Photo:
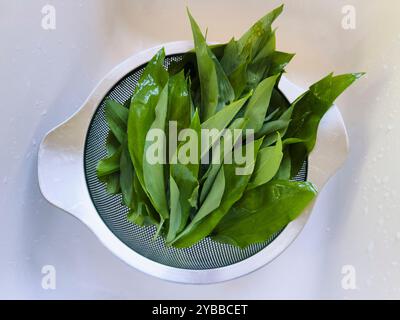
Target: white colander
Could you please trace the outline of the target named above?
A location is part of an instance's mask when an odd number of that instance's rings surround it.
[[[120,196],[112,196],[107,193],[103,184],[97,179],[95,170],[97,161],[106,155],[105,142],[108,130],[104,116],[104,102],[107,97],[123,103],[130,97],[145,65],[162,46],[166,49],[166,66],[172,61],[181,59],[182,54],[194,48],[192,42],[174,42],[150,49],[133,56],[118,66],[107,75],[94,90],[78,112],[69,119],[48,133],[40,145],[38,165],[39,184],[44,197],[51,203],[76,217],[93,231],[103,244],[117,256],[130,265],[148,274],[170,281],[186,283],[212,283],[229,280],[249,273],[268,263],[285,250],[302,230],[311,212],[313,205],[309,206],[302,215],[264,243],[250,246],[244,250],[228,245],[217,243],[208,238],[188,249],[178,249],[167,247],[162,239],[153,240],[155,229],[151,227],[139,227],[127,221],[126,217],[127,209],[121,205]],[[296,179],[301,180],[307,179],[315,184],[319,191],[344,162],[348,152],[348,141],[345,127],[340,113],[337,107],[333,106],[321,121],[315,148]],[[282,77],[279,88],[289,102],[293,102],[304,91]]]

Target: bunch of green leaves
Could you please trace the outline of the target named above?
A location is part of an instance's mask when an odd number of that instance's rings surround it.
[[[258,21],[238,40],[233,39],[224,45],[209,46],[195,19],[188,13],[192,29],[195,47],[193,51],[187,53],[180,62],[173,63],[167,71],[164,67],[165,52],[162,48],[147,65],[130,99],[123,105],[107,99],[104,113],[110,130],[107,140],[107,157],[98,163],[97,171],[99,179],[105,183],[110,194],[122,194],[123,204],[130,209],[127,219],[140,226],[153,225],[157,227],[157,235],[165,236],[166,244],[181,248],[189,247],[209,236],[216,241],[227,243],[243,248],[255,243],[263,242],[297,218],[314,199],[317,191],[311,182],[292,181],[314,148],[320,121],[339,95],[362,74],[329,75],[315,84],[291,105],[278,89],[280,78],[294,55],[276,50],[276,35],[271,26],[283,9],[282,5],[266,15]],[[233,150],[221,152],[221,164],[200,165],[201,155],[201,129],[242,129],[243,135],[239,137],[246,144],[251,144],[253,162],[245,168],[243,164],[235,162],[222,162],[225,157],[232,157]],[[198,147],[198,163],[149,164],[145,154],[151,146],[145,137],[151,128],[166,131],[170,121],[176,121],[178,131],[189,128],[197,132],[197,141],[191,140],[178,144],[175,150],[171,149],[167,140],[163,151],[167,160],[194,147]],[[252,129],[255,133],[255,140],[243,140],[245,129]],[[237,175],[237,169],[246,169],[246,175]]]

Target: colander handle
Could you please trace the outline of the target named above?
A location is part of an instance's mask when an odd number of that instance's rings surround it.
[[[85,114],[92,108],[83,108],[68,120],[48,133],[43,140],[39,148],[38,161],[38,176],[40,189],[43,195],[49,202],[73,215],[83,221],[84,221],[91,208],[89,208],[91,201],[86,185],[83,166],[83,154],[86,132],[90,115]]]

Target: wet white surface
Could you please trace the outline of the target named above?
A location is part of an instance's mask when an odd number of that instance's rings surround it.
[[[78,221],[47,203],[40,194],[37,181],[37,148],[44,134],[77,110],[100,79],[119,62],[141,50],[164,42],[191,39],[183,2],[179,0],[165,1],[118,1],[97,0],[75,1],[50,0],[56,9],[56,30],[46,32],[41,26],[43,1],[0,1],[0,88],[2,119],[0,130],[1,161],[0,176],[0,298],[130,298],[134,299],[161,298],[219,299],[318,298],[400,298],[400,185],[399,178],[400,144],[399,108],[400,94],[400,22],[397,16],[400,6],[397,0],[371,1],[352,0],[358,18],[355,31],[342,29],[342,8],[348,1],[286,0],[286,11],[276,24],[278,28],[278,45],[280,49],[298,53],[288,69],[288,78],[301,86],[307,86],[333,70],[337,72],[366,71],[368,75],[337,101],[349,130],[351,149],[346,165],[321,194],[311,219],[302,234],[286,252],[271,264],[248,276],[225,283],[207,286],[187,286],[164,282],[138,272],[117,259]],[[242,1],[203,1],[187,1],[200,25],[209,27],[208,38],[212,41],[227,41],[233,34],[239,36],[251,23],[281,2],[256,0]],[[52,264],[56,270],[56,290],[43,290],[41,268]],[[341,269],[346,265],[354,266],[357,290],[343,290]]]

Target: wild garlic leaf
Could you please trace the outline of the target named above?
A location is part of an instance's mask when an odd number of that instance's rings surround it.
[[[190,20],[195,46],[198,69],[201,91],[201,110],[200,115],[203,122],[213,116],[217,109],[219,99],[217,70],[213,59],[211,55],[205,39],[198,25],[188,10],[188,15]]]
[[[249,164],[248,175],[237,175],[237,168],[247,168],[246,164],[238,164],[234,162],[231,164],[224,164],[223,166],[225,182],[226,187],[222,198],[219,207],[198,222],[191,222],[181,234],[177,238],[173,243],[173,246],[179,248],[186,248],[190,247],[209,235],[233,205],[235,203],[241,198],[251,177],[254,167],[255,160]],[[261,145],[262,140],[248,142],[254,144],[253,153],[253,159],[256,159],[257,154]]]
[[[131,208],[132,206],[134,195],[135,195],[134,190],[133,181],[134,183],[134,174],[135,176],[134,170],[131,159],[129,153],[126,136],[123,145],[122,143],[122,148],[120,162],[120,186],[123,199],[123,203],[128,207]]]
[[[216,129],[219,133],[211,136],[209,146],[212,146],[220,139],[224,129],[228,127],[248,100],[252,93],[250,93],[239,100],[233,102],[229,105],[224,108],[206,121],[201,124],[201,129],[212,130]],[[208,154],[209,150],[204,148],[200,158],[203,159]]]
[[[213,211],[219,207],[226,188],[225,183],[225,179],[224,170],[222,166],[214,182],[208,195],[194,217],[191,223],[195,223],[203,219]]]
[[[234,101],[235,97],[235,92],[225,72],[217,58],[214,56],[212,52],[210,52],[210,56],[211,55],[215,65],[217,75],[218,85],[218,104],[216,110],[216,112],[220,111],[221,109],[225,107],[225,105],[229,104]]]
[[[105,116],[109,127],[111,131],[120,144],[122,144],[124,140],[126,135],[126,131],[127,123],[129,112],[124,106],[112,100],[108,99],[106,102],[105,111]]]
[[[241,97],[247,87],[248,83],[247,79],[248,79],[247,73],[248,63],[247,61],[246,61],[242,63],[230,74],[229,79],[231,83],[233,90],[234,90],[235,98],[238,99]]]
[[[273,120],[275,120],[281,116],[283,112],[287,110],[291,105],[290,103],[280,90],[276,87],[275,87],[272,94],[270,102],[270,106],[268,109],[267,117],[265,118],[265,122]],[[277,83],[280,81],[278,78]]]
[[[180,222],[179,226],[174,230],[173,236],[175,237],[176,233],[182,231],[186,225],[189,217],[191,208],[193,207],[197,207],[197,193],[199,185],[198,179],[199,171],[199,165],[201,142],[201,128],[198,110],[196,110],[191,122],[190,129],[194,130],[197,134],[197,139],[183,142],[178,146],[177,154],[184,151],[187,147],[191,150],[195,150],[197,147],[197,156],[194,163],[183,164],[178,161],[170,164],[170,174],[177,186],[180,192],[179,196],[180,208],[180,212],[181,216],[179,220]],[[170,239],[173,238],[171,234]]]
[[[127,130],[128,136],[128,147],[134,167],[140,183],[144,186],[143,167],[143,158],[145,142],[147,133],[153,123],[155,116],[155,109],[161,92],[165,86],[168,80],[168,73],[163,66],[165,55],[164,49],[161,49],[152,59],[147,65],[143,73],[136,86],[129,111],[128,126]]]
[[[170,182],[169,180],[170,190],[170,220],[168,232],[166,240],[168,244],[169,243],[174,240],[179,229],[180,228],[182,215],[180,201],[180,190],[178,186],[172,176],[170,176]]]
[[[119,178],[120,178],[119,169],[118,172],[110,173],[112,174],[106,175],[98,176],[99,180],[106,184],[107,192],[114,195],[119,193],[120,191]],[[109,158],[115,154],[117,152],[121,145],[115,137],[111,131],[109,131],[106,141],[107,158]],[[99,162],[102,161],[101,159]]]
[[[264,80],[258,85],[249,101],[248,105],[247,105],[244,117],[249,120],[246,128],[251,129],[256,133],[262,128],[264,120],[267,114],[268,109],[272,93],[274,87],[278,76],[274,76]]]
[[[170,77],[169,82],[168,110],[168,117],[169,121],[177,121],[177,130],[178,132],[189,127],[191,119],[191,105],[190,94],[186,78],[183,69],[182,71],[173,76]]]
[[[97,166],[97,175],[100,179],[105,176],[115,173],[120,171],[120,160],[122,148],[120,146],[118,150],[111,156],[104,159],[100,160]]]
[[[240,66],[243,70],[247,64],[251,64],[255,58],[261,51],[265,50],[271,37],[272,30],[271,27],[274,21],[281,13],[283,9],[282,5],[266,15],[254,24],[240,39],[236,41],[233,39],[226,45],[223,57],[221,59],[221,64],[229,78]]]
[[[230,211],[217,226],[212,234],[212,238],[217,241],[230,244],[244,248],[252,244],[264,242],[275,234],[280,231],[292,221],[296,219],[314,199],[317,193],[315,188],[310,182],[297,182],[281,180],[274,180],[269,183],[252,190],[247,191],[240,200],[234,205]]]
[[[256,135],[257,138],[263,136],[265,137],[263,143],[263,147],[267,147],[271,145],[277,141],[277,137],[276,133],[278,132],[281,137],[285,136],[287,130],[290,124],[293,110],[294,106],[291,106],[281,115],[279,119],[274,121],[266,122],[261,129]]]
[[[315,145],[319,123],[325,114],[333,104],[337,97],[353,83],[363,75],[361,72],[354,74],[348,74],[337,76],[329,75],[318,82],[311,86],[309,90],[298,99],[294,103],[292,118],[288,129],[285,135],[285,139],[290,138],[296,138],[302,140],[302,143],[293,144],[289,146],[289,151],[292,164],[292,177],[297,174],[307,157],[311,152]]]
[[[275,133],[285,129],[287,128],[290,122],[290,118],[289,120],[283,120],[280,119],[276,120],[264,123],[263,127],[260,130],[257,134],[257,138],[258,138],[269,135],[273,135],[276,137]]]
[[[106,109],[105,113],[109,128],[113,127],[117,134],[122,132],[121,137],[123,136],[123,130],[126,131],[126,122],[124,125],[125,118],[123,115],[120,119],[119,114],[124,114],[124,111],[120,111],[120,108],[123,107],[116,102],[109,100],[106,103]],[[120,185],[120,174],[119,169],[115,168],[114,172],[110,174],[104,174],[104,169],[100,168],[100,172],[101,176],[98,175],[99,180],[106,183],[106,189],[109,194],[115,195],[121,192]],[[117,161],[118,155],[115,155],[121,147],[121,144],[110,129],[106,139],[106,143],[107,157],[110,158],[114,155],[116,156],[113,159],[114,165]],[[114,106],[118,110],[114,113]],[[121,128],[124,127],[125,129]]]
[[[247,66],[246,80],[247,90],[251,90],[257,87],[261,81],[265,79],[264,74],[266,74],[270,68],[271,63],[269,58],[275,50],[276,41],[275,36],[275,32],[273,32],[268,38],[266,42],[260,49],[260,50],[253,60],[250,60]],[[274,74],[271,74],[272,77]]]
[[[251,46],[251,51],[255,57],[259,53],[262,46],[265,42],[266,37],[268,40],[271,30],[272,24],[276,19],[283,11],[283,4],[281,6],[275,9],[263,17],[252,26],[238,41],[238,45],[240,49],[245,47],[250,44]]]
[[[237,42],[233,37],[226,45],[224,49],[224,53],[222,57],[220,62],[226,74],[230,77],[233,73],[234,71],[238,69],[240,65],[244,65],[245,62],[249,61],[249,54],[245,53],[241,53],[242,48],[239,48],[239,46]]]
[[[226,152],[225,143],[225,139],[223,136],[220,142],[220,147],[219,164],[215,164],[211,163],[202,178],[204,182],[201,189],[200,199],[200,203],[203,203],[211,188],[215,180],[224,160],[225,160],[226,153],[232,153],[232,149]],[[242,135],[238,135],[235,137],[233,133],[235,129],[238,130],[243,130],[246,123],[246,119],[242,118],[238,118],[232,122],[232,124],[227,128],[230,130],[232,137],[232,146],[235,146],[239,139],[243,139],[243,131]]]
[[[134,195],[133,200],[130,211],[128,215],[128,220],[140,226],[149,225],[153,225],[160,226],[160,219],[159,215],[151,203],[146,193],[143,189],[141,184],[136,174],[134,174],[133,186],[134,190]]]
[[[112,156],[118,149],[121,145],[121,144],[117,139],[114,134],[110,131],[109,132],[106,139],[106,146],[107,154],[108,156]]]
[[[250,190],[267,183],[274,178],[279,169],[283,157],[282,146],[282,142],[279,132],[277,135],[277,142],[275,146],[271,147],[262,148],[258,153],[254,171],[250,181],[247,187],[247,190]]]
[[[201,128],[210,130],[215,129],[221,131],[227,127],[232,121],[248,100],[251,95],[251,93],[240,99],[235,101],[217,113],[212,117],[206,121],[201,124]]]
[[[286,67],[296,54],[282,52],[278,51],[274,51],[267,59],[267,61],[268,67],[265,74],[264,75],[265,78],[268,77],[278,74],[280,74],[284,71]]]
[[[119,172],[116,172],[103,177],[104,180],[103,180],[106,184],[106,189],[109,194],[115,195],[119,193],[120,193],[120,176]]]
[[[161,220],[166,220],[169,216],[165,188],[165,177],[166,149],[166,145],[165,141],[146,141],[145,144],[143,158],[143,162],[144,184],[150,199],[154,207],[160,215]],[[168,83],[167,83],[161,93],[155,109],[155,118],[149,130],[160,130],[165,132],[167,115],[168,99]],[[152,154],[149,150],[150,146],[156,143],[160,143],[161,148],[157,150],[157,154]],[[163,159],[153,159],[150,157],[160,155]]]
[[[288,147],[283,146],[283,157],[279,169],[274,178],[276,180],[290,180],[292,177],[292,173],[291,175],[292,170],[291,163],[291,159]]]

